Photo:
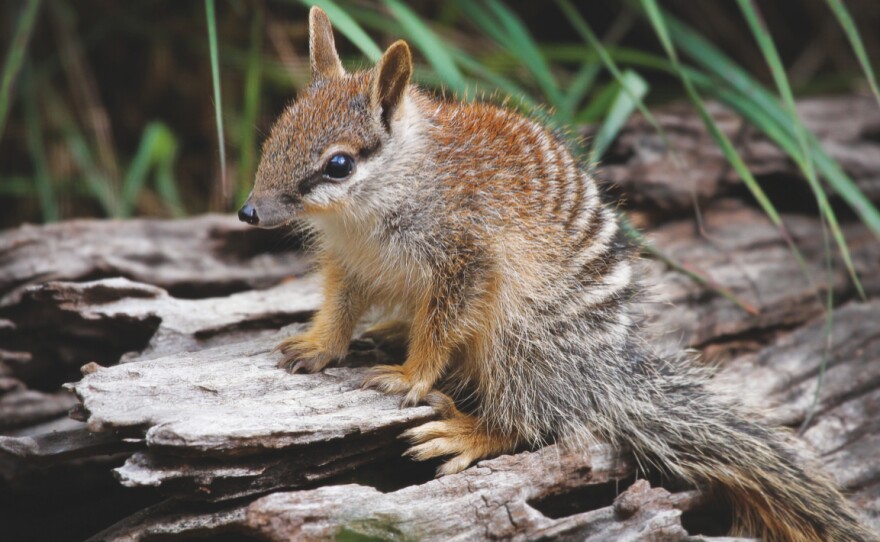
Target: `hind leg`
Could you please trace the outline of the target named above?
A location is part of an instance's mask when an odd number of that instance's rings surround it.
[[[492,431],[476,417],[465,414],[458,410],[451,399],[446,395],[433,390],[426,398],[429,404],[437,408],[445,419],[424,424],[406,431],[402,436],[410,441],[413,446],[405,453],[419,461],[445,456],[453,456],[447,461],[436,471],[438,476],[452,474],[462,471],[477,460],[514,451],[519,443],[515,437],[502,435]]]

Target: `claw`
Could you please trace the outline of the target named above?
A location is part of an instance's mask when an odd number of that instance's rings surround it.
[[[408,377],[406,376],[402,367],[397,365],[379,365],[370,369],[366,374],[364,378],[364,387],[376,389],[390,394],[403,393],[407,391],[411,388]]]
[[[436,478],[460,472],[466,469],[474,460],[473,456],[462,454],[464,455],[459,455],[441,465],[436,472]]]
[[[450,438],[437,438],[411,447],[403,454],[417,460],[421,461],[446,455],[452,455],[456,453],[455,448],[455,443]]]
[[[281,352],[283,357],[278,363],[278,367],[282,368],[291,374],[302,372],[312,373],[320,371],[330,362],[334,360],[334,357],[309,338],[301,336],[295,336],[280,342],[272,352]]]
[[[456,473],[465,469],[478,459],[510,451],[516,447],[516,440],[512,438],[502,438],[495,434],[490,434],[477,418],[456,411],[449,419],[430,422],[408,429],[401,434],[401,438],[408,440],[412,446],[403,454],[419,461],[442,457],[450,457],[437,471],[437,477]],[[434,400],[441,399],[436,394]]]
[[[420,403],[420,399],[417,394],[414,394],[412,390],[401,399],[400,403],[400,407],[403,408],[412,407],[416,406]]]

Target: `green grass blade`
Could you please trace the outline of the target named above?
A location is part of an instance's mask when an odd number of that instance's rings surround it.
[[[825,324],[823,331],[825,342],[819,367],[819,371],[816,385],[812,400],[804,420],[798,430],[798,434],[802,434],[809,426],[817,410],[828,362],[831,357],[833,346],[834,290],[831,286],[834,280],[833,271],[833,261],[827,229],[823,227],[823,240],[826,257],[826,267],[827,285],[825,311],[826,311]]]
[[[571,117],[592,88],[602,67],[602,63],[597,59],[591,58],[587,60],[580,59],[582,64],[575,75],[568,84],[568,89],[563,100],[564,111]],[[632,10],[627,9],[622,11],[614,20],[602,40],[602,44],[606,49],[610,45],[616,45],[627,33],[631,29],[636,17]],[[546,48],[542,48],[542,50],[546,53]]]
[[[6,119],[11,106],[13,86],[27,53],[28,47],[41,2],[40,0],[26,0],[13,35],[0,78],[0,140],[4,132]]]
[[[256,13],[251,22],[250,35],[250,45],[245,73],[244,92],[244,105],[239,128],[239,158],[238,163],[239,167],[235,205],[242,203],[247,196],[253,183],[253,177],[256,167],[257,145],[256,139],[257,127],[257,118],[259,114],[262,79],[262,58],[264,9],[258,6]]]
[[[619,82],[613,81],[600,88],[589,102],[576,116],[574,120],[574,124],[590,124],[597,123],[608,113],[614,100],[618,93],[622,90]]]
[[[507,50],[513,50],[509,37],[502,26],[498,24],[491,14],[482,3],[471,0],[459,0],[455,3],[464,14],[467,20],[475,25],[488,36]]]
[[[303,4],[310,6],[317,6],[322,8],[327,14],[333,25],[334,29],[342,34],[350,41],[372,62],[377,62],[382,55],[382,50],[351,16],[335,2],[328,0],[301,0]]]
[[[577,72],[568,84],[568,90],[565,94],[560,105],[558,115],[562,121],[572,122],[571,121],[577,107],[590,91],[601,69],[599,63],[586,61],[581,66]]]
[[[505,30],[508,37],[507,42],[509,50],[529,69],[550,104],[558,108],[563,102],[563,98],[549,65],[529,32],[518,16],[499,0],[486,0],[487,4]]]
[[[641,99],[648,93],[649,85],[641,76],[630,70],[623,72],[623,86],[628,88],[619,88],[604,121],[596,133],[591,145],[589,157],[589,162],[594,163],[599,160],[607,148],[617,135],[621,128],[637,107],[637,100]]]
[[[415,46],[419,49],[436,72],[452,91],[460,95],[465,94],[467,86],[464,78],[454,60],[447,44],[421,20],[419,16],[402,2],[398,0],[383,0],[385,4],[400,24],[406,34]]]
[[[794,134],[800,146],[801,156],[807,167],[807,177],[815,179],[815,174],[812,162],[809,158],[808,148],[805,135],[806,129],[803,125],[797,111],[793,93],[789,84],[786,72],[772,39],[755,5],[749,0],[736,0],[749,26],[768,65],[775,83],[785,106],[788,119],[792,126]]]
[[[32,177],[18,176],[0,176],[0,195],[15,197],[30,197],[34,196],[34,185]]]
[[[513,103],[527,112],[540,109],[540,104],[527,95],[525,90],[509,79],[490,70],[477,60],[458,50],[451,50],[456,61],[462,68],[490,85],[490,92],[499,91],[503,93],[512,100]]]
[[[93,197],[98,201],[107,216],[119,217],[121,208],[111,181],[97,165],[87,140],[58,96],[47,87],[46,101],[48,109],[47,117],[58,123],[66,148],[70,153],[82,176],[85,183]]]
[[[179,196],[174,179],[173,168],[173,159],[159,164],[156,174],[156,180],[157,190],[171,216],[177,218],[186,216],[187,212]]]
[[[568,89],[563,98],[563,103],[559,115],[561,119],[566,119],[570,122],[576,110],[592,88],[603,64],[599,61],[591,59],[582,61],[582,64],[578,71],[568,84]],[[618,43],[632,26],[635,19],[632,10],[623,10],[611,25],[602,41],[605,47]],[[542,47],[542,51],[547,50]]]
[[[623,75],[617,65],[599,39],[581,15],[574,7],[569,0],[557,0],[557,4],[564,14],[566,18],[579,34],[590,46],[596,53],[605,66],[626,92],[630,92],[629,87],[625,84]],[[667,147],[671,149],[677,161],[677,156],[660,124],[644,104],[643,100],[633,94],[629,95],[640,112],[661,137]]]
[[[222,193],[225,201],[228,193],[226,166],[226,154],[222,110],[222,104],[219,74],[219,58],[217,40],[215,9],[214,0],[205,0],[206,17],[208,29],[208,36],[214,98],[215,120],[217,131],[218,143],[220,159],[221,181]]]
[[[174,174],[174,168],[179,146],[176,138],[169,128],[162,123],[155,122],[155,143],[153,148],[155,169],[155,182],[157,191],[171,215],[177,217],[184,216],[186,213],[177,189]]]
[[[37,93],[34,87],[32,69],[28,68],[23,77],[23,91],[22,95],[26,128],[26,140],[34,169],[37,193],[41,208],[44,222],[56,222],[60,217],[52,178],[47,166],[48,160],[45,153],[41,119],[37,102]]]
[[[766,90],[749,75],[709,42],[688,26],[668,14],[663,14],[670,29],[672,38],[678,46],[701,65],[709,73],[719,77],[749,101],[757,106],[786,132],[793,134],[788,113],[779,104],[774,96]],[[852,208],[875,235],[880,236],[880,210],[873,204],[834,160],[826,153],[817,139],[811,134],[807,134],[810,150],[818,170],[841,197]]]
[[[685,90],[710,134],[728,161],[743,181],[765,213],[779,230],[796,259],[803,273],[809,282],[813,284],[812,278],[809,273],[804,259],[800,251],[794,243],[779,214],[766,195],[759,183],[755,179],[728,137],[718,127],[692,83],[686,71],[683,70],[672,42],[664,19],[655,0],[641,0],[641,4],[665,51],[678,72]]]
[[[848,246],[844,238],[835,214],[820,183],[817,179],[806,136],[806,130],[797,111],[793,93],[790,87],[786,73],[773,41],[756,7],[751,0],[738,0],[739,6],[753,34],[770,69],[776,85],[788,112],[791,124],[799,145],[800,155],[797,162],[805,176],[816,199],[821,212],[825,217],[828,225],[831,229],[852,280],[863,299],[865,294],[853,264]]]
[[[127,169],[123,184],[122,217],[131,216],[136,206],[139,197],[147,181],[150,170],[155,170],[157,190],[163,202],[172,214],[176,216],[182,214],[182,208],[173,178],[173,167],[177,152],[177,143],[176,139],[167,126],[160,122],[153,122],[148,124],[142,134],[141,141],[135,154]]]
[[[880,92],[873,69],[862,41],[858,30],[849,12],[841,0],[826,0],[830,8],[834,13],[846,35],[867,79],[868,83],[877,102],[880,104]]]
[[[148,172],[153,160],[157,137],[155,124],[152,123],[145,128],[140,143],[123,179],[121,209],[120,213],[122,217],[129,217],[134,209],[138,198],[146,181]]]

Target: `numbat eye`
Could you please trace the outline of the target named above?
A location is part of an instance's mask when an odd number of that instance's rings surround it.
[[[343,179],[347,177],[353,172],[354,166],[354,160],[350,155],[340,153],[332,156],[325,166],[324,169],[324,175],[333,179]]]

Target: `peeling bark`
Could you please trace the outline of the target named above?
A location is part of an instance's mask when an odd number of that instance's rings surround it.
[[[95,540],[170,540],[223,535],[273,540],[378,537],[400,540],[499,539],[524,540],[721,540],[727,509],[693,489],[659,479],[639,480],[627,454],[601,445],[577,453],[552,447],[486,460],[461,473],[433,480],[434,463],[420,464],[401,457],[404,445],[396,435],[436,416],[430,407],[398,409],[398,399],[358,388],[364,365],[402,362],[403,347],[356,339],[345,362],[318,375],[290,375],[278,368],[272,349],[279,339],[300,329],[321,302],[316,279],[301,276],[308,266],[294,239],[241,226],[230,217],[207,216],[180,221],[79,221],[0,233],[0,498],[0,524],[22,525],[20,498],[75,495],[84,515],[106,514],[94,495],[109,495],[143,510],[109,527],[110,518],[94,522]],[[684,175],[642,120],[630,121],[603,174],[619,184],[657,247],[754,308],[753,315],[655,260],[645,260],[645,319],[666,339],[699,349],[707,363],[720,364],[718,380],[774,421],[796,429],[805,424],[802,438],[874,528],[880,529],[880,427],[875,421],[880,410],[880,242],[856,221],[843,219],[843,230],[869,300],[860,301],[840,261],[826,274],[821,226],[797,193],[784,202],[783,221],[807,259],[807,280],[776,228],[754,207],[693,114],[674,107],[656,113],[686,164]],[[808,124],[871,198],[878,198],[880,117],[875,104],[849,99],[801,103]],[[751,168],[782,195],[803,183],[784,155],[731,114],[716,108],[720,125],[736,141]],[[830,347],[826,360],[823,306],[810,281],[836,294]],[[692,182],[701,205],[704,232],[692,222]],[[824,381],[811,418],[807,424],[820,372]]]
[[[0,235],[0,307],[16,304],[27,286],[49,281],[68,280],[82,281],[108,277],[122,277],[159,286],[179,297],[205,297],[270,286],[287,277],[302,275],[308,265],[298,251],[299,243],[285,232],[252,229],[230,216],[205,215],[176,221],[145,219],[120,221],[112,220],[78,220],[42,226],[23,226]]]
[[[732,195],[745,196],[745,188],[691,106],[680,103],[653,111],[665,136],[661,135],[645,120],[638,115],[626,124],[606,157],[599,175],[622,191],[629,206],[654,211],[665,218],[680,212],[693,213],[694,202],[704,203],[714,198]],[[808,130],[817,135],[825,151],[837,161],[872,201],[880,201],[880,111],[871,96],[804,99],[798,103],[799,112]],[[796,166],[782,150],[728,109],[717,104],[710,104],[709,110],[721,130],[733,143],[749,168],[771,195],[777,196],[778,202],[790,209],[793,201],[807,205],[814,205],[808,188]],[[678,155],[678,161],[671,159],[664,136]]]

